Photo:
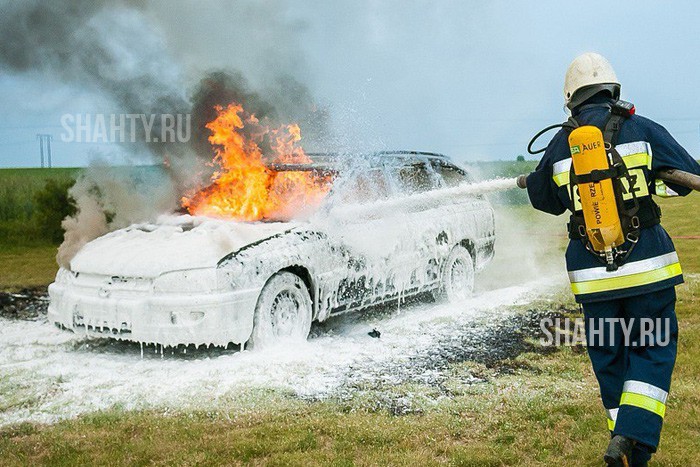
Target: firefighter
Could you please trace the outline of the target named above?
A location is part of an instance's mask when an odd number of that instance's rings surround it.
[[[657,176],[661,170],[676,169],[700,175],[700,166],[661,125],[635,114],[632,105],[619,100],[621,85],[610,63],[603,56],[587,52],[573,60],[566,73],[564,91],[565,104],[571,116],[549,143],[537,169],[524,179],[531,204],[537,209],[557,216],[570,210],[569,234],[570,240],[566,253],[566,264],[576,301],[582,305],[586,327],[588,353],[597,378],[611,436],[604,458],[608,465],[645,466],[658,446],[676,354],[678,329],[675,311],[675,287],[684,281],[672,240],[660,224],[660,210],[651,196],[686,196],[691,190],[683,186],[664,182]],[[598,127],[605,137],[605,145],[624,165],[616,171],[599,171],[599,178],[613,178],[616,182],[619,207],[625,230],[624,243],[616,248],[616,256],[607,265],[586,237],[586,227],[572,163],[573,150],[568,139],[574,128],[587,125]],[[647,331],[650,325],[654,326],[652,338]]]

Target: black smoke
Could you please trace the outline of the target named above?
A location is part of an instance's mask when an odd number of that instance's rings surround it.
[[[209,132],[204,126],[216,116],[215,107],[237,102],[263,122],[272,126],[294,122],[300,124],[304,143],[323,140],[327,134],[328,113],[315,102],[308,88],[280,67],[277,55],[285,44],[265,44],[264,50],[269,50],[270,57],[261,57],[260,63],[270,64],[262,84],[254,90],[242,72],[228,70],[210,71],[193,77],[180,58],[186,54],[187,42],[176,36],[178,43],[174,46],[165,35],[147,1],[124,0],[0,1],[0,72],[36,79],[58,80],[79,92],[104,97],[114,104],[115,109],[96,109],[95,113],[166,114],[191,114],[191,138],[189,142],[150,143],[139,127],[137,150],[163,169],[145,177],[136,170],[110,170],[99,165],[88,170],[73,188],[72,194],[78,204],[78,214],[64,221],[65,240],[59,251],[58,262],[66,267],[74,254],[88,241],[108,231],[134,223],[154,221],[158,214],[177,210],[181,197],[197,186],[207,185],[213,169],[211,163],[213,152],[207,140]],[[249,14],[263,7],[251,29],[252,36],[268,17],[274,24],[273,11],[254,2],[207,3],[214,8],[242,8]],[[216,31],[202,30],[201,35],[211,36]],[[152,134],[159,134],[158,118]],[[233,43],[231,47],[234,63],[236,47]],[[208,39],[197,38],[198,45]]]
[[[192,95],[192,105],[191,109],[193,130],[192,147],[196,154],[208,162],[213,158],[212,148],[208,141],[210,133],[205,125],[216,117],[216,106],[223,107],[233,102],[242,103],[247,114],[252,115],[268,126],[275,127],[293,122],[299,124],[304,140],[316,141],[318,147],[328,136],[328,112],[317,105],[306,87],[291,76],[278,76],[273,85],[262,91],[253,91],[241,72],[223,71],[214,71],[205,75],[197,85]],[[262,144],[263,153],[270,148]]]
[[[138,114],[191,114],[192,137],[189,143],[148,143],[142,129],[137,124],[138,139],[157,164],[166,161],[176,186],[188,188],[192,183],[200,183],[212,170],[205,164],[211,161],[213,154],[207,139],[210,133],[204,126],[216,116],[215,106],[225,106],[233,102],[241,103],[247,111],[272,127],[293,122],[300,124],[305,141],[321,141],[327,138],[328,112],[317,104],[306,86],[282,70],[270,70],[265,89],[252,89],[242,72],[229,70],[209,71],[192,85],[181,76],[181,66],[163,35],[159,33],[159,25],[146,13],[148,2],[131,0],[81,0],[46,2],[35,0],[25,0],[21,2],[4,2],[0,19],[0,70],[11,73],[44,74],[80,89],[97,93],[111,100],[119,112]],[[156,118],[153,134],[160,134],[160,119]]]

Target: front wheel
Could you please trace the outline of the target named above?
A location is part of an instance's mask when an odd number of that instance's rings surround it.
[[[474,261],[469,251],[461,245],[457,245],[451,251],[444,263],[442,268],[441,287],[438,297],[453,302],[463,301],[473,294],[475,273]]]
[[[272,276],[264,286],[258,299],[255,310],[253,331],[251,336],[250,343],[253,348],[260,348],[283,341],[305,341],[309,335],[312,318],[312,301],[306,285],[300,277],[290,272],[282,271]]]

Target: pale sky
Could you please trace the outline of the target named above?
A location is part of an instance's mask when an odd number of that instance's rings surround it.
[[[660,122],[694,155],[700,158],[700,65],[696,54],[700,47],[700,3],[689,1],[490,2],[345,0],[302,2],[271,1],[264,7],[247,2],[150,1],[145,11],[183,76],[183,94],[202,71],[227,66],[241,70],[255,86],[276,70],[291,74],[307,85],[332,116],[333,129],[358,149],[412,149],[443,152],[460,161],[512,159],[525,153],[530,137],[544,126],[564,120],[562,90],[565,68],[577,54],[591,50],[602,54],[610,60],[622,82],[622,97],[635,103],[640,114]],[[54,166],[84,166],[97,155],[118,164],[124,162],[124,148],[117,144],[61,143],[61,114],[112,112],[109,102],[93,90],[65,84],[42,73],[12,73],[4,70],[0,76],[0,167],[39,166],[38,133],[52,133]]]

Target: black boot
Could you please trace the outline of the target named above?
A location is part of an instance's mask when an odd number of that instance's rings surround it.
[[[630,467],[630,458],[635,445],[635,441],[620,435],[616,435],[611,440],[604,456],[605,461],[609,467]]]

